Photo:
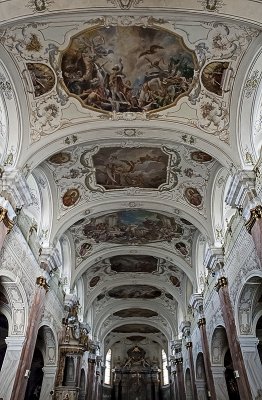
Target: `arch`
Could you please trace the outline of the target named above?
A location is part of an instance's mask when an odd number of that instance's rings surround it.
[[[39,327],[38,336],[39,341],[38,345],[43,355],[44,362],[44,366],[48,366],[57,365],[58,357],[58,343],[57,334],[55,334],[55,330],[48,325],[43,320]]]
[[[260,309],[256,309],[258,300],[262,293],[262,271],[252,271],[248,276],[246,276],[245,281],[241,286],[238,292],[236,299],[235,316],[236,314],[236,323],[237,329],[240,335],[255,335],[257,313],[261,310]]]
[[[196,383],[198,398],[205,400],[209,399],[208,398],[207,393],[207,385],[206,374],[205,370],[203,353],[201,352],[197,353],[195,369],[196,373]]]
[[[42,353],[39,349],[37,346],[34,351],[33,357],[30,369],[30,373],[28,381],[25,395],[24,400],[34,398],[37,400],[39,400],[42,386],[43,378],[43,373],[44,361]]]
[[[259,358],[262,365],[262,313],[256,323],[256,336],[258,339],[258,343],[257,347],[259,356]]]
[[[173,331],[173,335],[176,336],[177,332],[177,328],[178,324],[173,312],[168,312],[168,310],[164,303],[162,304],[157,304],[154,302],[149,300],[145,301],[141,304],[141,301],[139,299],[135,300],[129,299],[128,301],[122,300],[121,303],[112,301],[112,302],[108,301],[107,300],[102,309],[102,313],[99,315],[94,324],[93,332],[95,337],[98,336],[98,333],[108,317],[110,315],[115,312],[125,309],[132,308],[149,309],[155,311],[157,305],[157,310],[159,316],[160,315],[164,318],[169,325],[171,330]],[[125,319],[123,319],[124,324]]]
[[[4,360],[7,347],[5,340],[8,335],[8,329],[9,327],[8,320],[4,314],[0,312],[0,372],[4,361]]]
[[[222,366],[224,365],[224,358],[226,353],[228,349],[228,343],[226,331],[224,327],[220,325],[214,329],[211,341],[211,361],[213,365],[217,365]]]
[[[11,318],[9,320],[9,335],[19,335],[24,336],[26,332],[27,327],[28,315],[28,303],[26,293],[24,288],[19,279],[12,272],[5,270],[0,270],[0,284],[5,295],[8,301],[9,308],[11,313]],[[6,315],[10,315],[7,311]]]
[[[87,259],[83,263],[79,265],[73,276],[71,285],[73,287],[78,278],[84,274],[93,264],[99,260],[100,262],[114,256],[121,255],[126,255],[134,253],[138,255],[149,255],[153,256],[157,258],[161,258],[178,266],[187,276],[192,283],[195,279],[195,272],[186,260],[182,256],[178,256],[172,248],[171,246],[166,248],[158,244],[150,245],[143,245],[139,246],[129,245],[113,245],[109,248],[101,248],[99,247],[96,253],[91,253]]]

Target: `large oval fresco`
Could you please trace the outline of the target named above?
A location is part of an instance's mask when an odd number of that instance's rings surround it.
[[[157,110],[164,107],[168,107],[176,104],[178,99],[189,94],[195,84],[194,75],[194,70],[198,69],[195,53],[186,47],[181,37],[174,33],[153,27],[147,28],[139,26],[113,26],[109,27],[99,27],[84,31],[73,37],[68,47],[62,55],[61,62],[62,78],[67,92],[80,100],[83,106],[106,112],[137,112]]]
[[[183,234],[184,230],[183,227],[172,218],[166,216],[158,213],[145,210],[125,210],[108,214],[100,217],[92,218],[87,222],[82,225],[83,233],[85,237],[98,243],[101,242],[110,242],[120,244],[140,244],[159,241],[170,241],[174,238],[180,238]]]

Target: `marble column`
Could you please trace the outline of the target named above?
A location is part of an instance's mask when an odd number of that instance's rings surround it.
[[[186,400],[185,386],[184,379],[183,363],[183,359],[182,357],[176,359],[175,362],[177,374],[178,393],[178,399],[181,400]]]
[[[45,296],[48,289],[48,286],[46,282],[46,279],[42,277],[38,277],[36,283],[36,288],[30,310],[28,321],[28,325],[19,363],[11,396],[11,400],[19,400],[24,399],[26,389],[34,351],[41,318],[43,313]]]
[[[233,366],[237,377],[236,381],[238,386],[240,398],[242,400],[252,400],[251,388],[249,383],[241,349],[240,344],[238,338],[232,306],[230,297],[228,289],[228,282],[226,277],[220,277],[216,285],[216,289],[219,295],[221,309],[224,321],[227,334],[228,342],[232,360]]]
[[[87,383],[87,391],[86,400],[93,400],[93,396],[95,389],[95,383],[96,365],[96,356],[92,354],[90,354],[88,360],[88,364]]]
[[[260,205],[259,205],[254,208],[250,210],[250,216],[248,220],[245,225],[248,231],[251,235],[253,239],[258,257],[262,265],[262,206]]]
[[[2,247],[6,236],[11,230],[14,225],[14,218],[16,215],[13,210],[9,202],[2,197],[0,197],[0,251]]]
[[[4,360],[0,374],[0,398],[3,398],[5,400],[9,400],[10,398],[14,383],[15,378],[18,368],[18,366],[25,338],[24,336],[10,336],[5,339],[7,346],[6,352]]]
[[[173,371],[174,383],[174,388],[175,400],[179,400],[179,396],[178,383],[177,371],[175,371],[177,370]]]
[[[51,398],[50,393],[52,391],[54,391],[55,382],[55,378],[57,369],[57,366],[51,365],[47,365],[43,367],[43,374],[44,372],[42,386],[40,396],[40,400],[46,400],[50,398]]]
[[[192,343],[193,342],[189,341],[186,343],[186,347],[188,351],[188,355],[190,370],[191,385],[193,397],[193,400],[197,400],[197,391],[195,377],[195,372],[193,356],[192,347]]]
[[[212,400],[216,400],[217,398],[215,388],[214,381],[211,368],[210,354],[209,349],[207,336],[206,329],[206,320],[204,317],[199,319],[198,324],[199,329],[200,333],[202,347],[203,353],[204,363],[206,376],[208,389],[208,395]]]

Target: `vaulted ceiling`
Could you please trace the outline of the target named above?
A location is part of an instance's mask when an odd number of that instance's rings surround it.
[[[164,346],[178,334],[178,326],[186,312],[189,298],[193,291],[200,291],[205,275],[203,267],[205,249],[209,246],[221,248],[230,213],[224,201],[229,178],[238,170],[250,171],[259,158],[261,125],[260,107],[261,39],[262,6],[256,1],[227,1],[119,0],[81,1],[30,0],[26,3],[19,0],[0,1],[1,30],[0,35],[0,110],[1,158],[6,181],[19,172],[30,188],[30,199],[22,199],[24,218],[31,221],[37,233],[32,249],[46,255],[55,249],[61,260],[61,277],[66,292],[75,291],[80,299],[82,318],[92,326],[92,336],[102,341],[106,338],[106,347],[121,338],[153,338]]]

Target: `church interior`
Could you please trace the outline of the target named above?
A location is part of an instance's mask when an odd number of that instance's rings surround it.
[[[262,400],[262,15],[262,0],[74,0],[0,0],[0,356],[0,400]]]

